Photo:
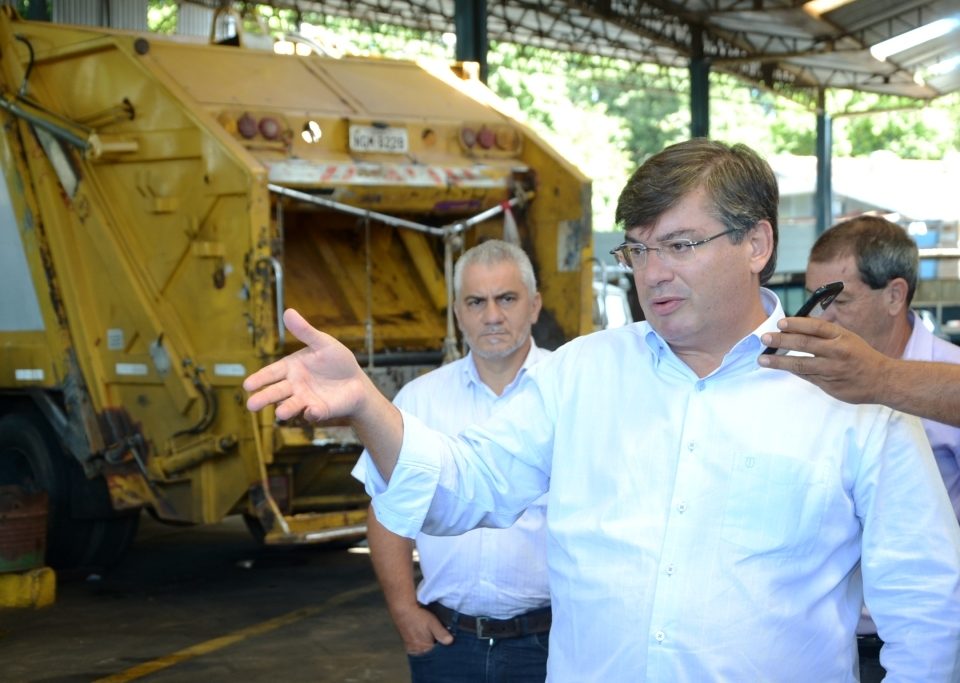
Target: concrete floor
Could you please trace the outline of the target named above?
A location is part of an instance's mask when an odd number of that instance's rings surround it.
[[[58,573],[55,605],[42,609],[0,609],[0,683],[185,682],[353,683],[358,682],[410,683],[406,657],[388,615],[367,555],[342,547],[313,546],[288,548],[262,547],[254,541],[239,518],[207,527],[169,527],[144,516],[136,542],[122,563],[104,575]],[[883,676],[874,650],[864,655],[863,683],[877,683]]]
[[[410,682],[403,647],[391,624],[367,555],[353,553],[344,547],[275,548],[258,546],[239,519],[205,527],[171,527],[159,524],[144,515],[135,545],[121,564],[103,575],[58,573],[56,604],[44,609],[0,610],[0,682],[36,683],[125,682],[260,681],[330,683],[371,681],[393,683]]]

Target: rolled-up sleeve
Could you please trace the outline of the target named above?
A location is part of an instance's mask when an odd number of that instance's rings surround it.
[[[544,411],[539,392],[531,386],[516,394],[482,425],[470,427],[455,438],[428,428],[416,416],[401,410],[404,423],[403,441],[396,466],[385,490],[368,474],[365,481],[374,495],[374,506],[379,522],[395,533],[410,537],[421,531],[435,535],[455,535],[480,526],[508,527],[536,500],[549,489],[549,462],[552,451],[553,424]],[[522,414],[526,419],[516,420]]]
[[[433,499],[440,478],[441,458],[439,451],[427,445],[431,439],[442,435],[426,427],[421,421],[411,414],[401,410],[404,424],[403,445],[389,483],[385,482],[374,466],[368,453],[364,454],[367,462],[365,484],[367,490],[373,497],[373,505],[379,522],[392,532],[413,539],[421,529],[425,517]],[[410,447],[411,441],[420,446]]]

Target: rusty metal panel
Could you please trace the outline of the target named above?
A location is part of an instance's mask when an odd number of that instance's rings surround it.
[[[44,560],[46,537],[48,498],[46,493],[28,493],[16,486],[0,486],[0,572],[20,571],[43,566]]]

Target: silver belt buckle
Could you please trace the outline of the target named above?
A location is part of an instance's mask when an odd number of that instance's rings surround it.
[[[488,617],[476,617],[476,622],[475,627],[476,633],[476,637],[481,639],[490,637],[484,634],[485,627],[488,621]]]

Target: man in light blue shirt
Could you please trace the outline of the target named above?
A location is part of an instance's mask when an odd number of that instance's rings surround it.
[[[383,589],[391,616],[406,646],[413,683],[544,683],[551,619],[546,558],[546,496],[532,504],[513,525],[505,529],[475,529],[458,536],[417,535],[416,542],[423,579],[415,593],[411,541],[386,530],[377,520],[372,505],[368,519],[368,540],[373,564]],[[427,426],[454,435],[469,425],[487,417],[519,387],[528,369],[550,353],[537,347],[530,333],[542,306],[532,265],[522,248],[499,240],[488,240],[464,252],[454,268],[454,313],[470,354],[409,382],[396,396],[393,404],[421,419]],[[366,451],[352,472],[358,479],[367,481],[370,495],[386,487]]]
[[[435,432],[379,395],[346,349],[289,310],[284,321],[308,347],[253,374],[244,382],[252,411],[274,402],[281,420],[302,413],[311,420],[347,415],[390,486],[373,500],[380,522],[396,533],[455,533],[481,525],[507,526],[537,497],[550,490],[547,552],[553,613],[548,680],[559,682],[857,681],[855,629],[864,598],[886,643],[880,657],[891,682],[951,683],[960,679],[960,534],[919,420],[881,407],[844,404],[792,374],[760,367],[761,335],[775,331],[783,312],[774,295],[761,287],[775,270],[778,190],[771,167],[747,147],[697,139],[671,146],[646,161],[627,182],[616,211],[628,241],[613,251],[632,272],[646,322],[574,339],[532,369],[520,390],[492,418],[454,438]]]

